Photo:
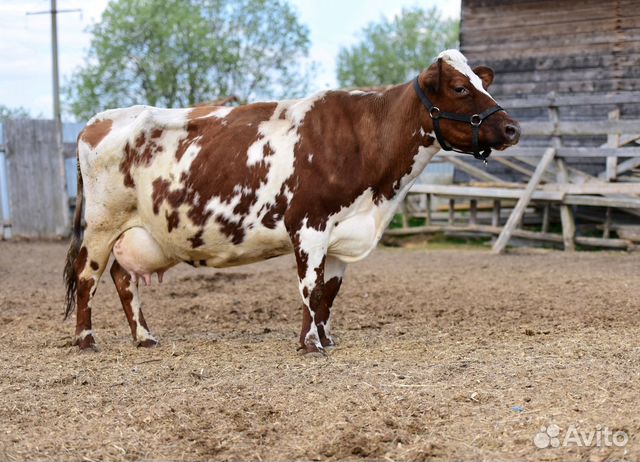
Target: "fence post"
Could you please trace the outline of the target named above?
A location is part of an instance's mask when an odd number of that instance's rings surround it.
[[[617,177],[617,168],[618,160],[616,156],[611,156],[606,158],[606,180],[609,181],[615,180]],[[607,147],[614,148],[618,148],[620,144],[620,133],[607,135]],[[618,107],[616,109],[608,113],[608,120],[619,120],[620,116],[620,111]]]
[[[520,221],[528,204],[533,194],[541,179],[544,172],[555,156],[556,152],[555,148],[552,147],[547,149],[530,180],[509,217],[507,222],[501,232],[493,247],[493,253],[502,253],[505,249],[517,225]]]

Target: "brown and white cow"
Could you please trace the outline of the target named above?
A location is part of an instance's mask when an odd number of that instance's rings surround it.
[[[472,71],[461,52],[449,49],[417,77],[417,88],[410,82],[381,92],[327,91],[305,99],[250,104],[236,107],[204,106],[186,109],[164,109],[142,106],[104,111],[92,118],[78,139],[78,194],[73,236],[66,263],[67,317],[77,303],[76,343],[81,349],[96,348],[91,321],[91,301],[112,252],[115,257],[111,272],[136,344],[149,347],[157,344],[144,321],[138,291],[139,278],[148,283],[155,272],[160,280],[164,271],[181,262],[219,268],[250,263],[294,252],[297,264],[300,294],[304,303],[300,346],[308,352],[318,352],[333,344],[330,329],[331,307],[340,287],[347,263],[363,259],[375,248],[398,204],[445,140],[449,146],[466,152],[492,148],[502,149],[517,142],[520,128],[500,107],[479,126],[473,143],[471,125],[443,118],[437,120],[438,141],[434,133],[434,119],[441,112],[470,116],[484,113],[497,105],[486,90],[494,78],[492,70],[482,66]],[[428,110],[420,97],[426,97],[438,110]],[[81,219],[84,202],[86,228],[82,238]]]

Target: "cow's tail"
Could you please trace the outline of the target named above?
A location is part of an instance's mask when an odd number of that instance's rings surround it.
[[[83,209],[83,180],[80,165],[79,155],[77,158],[77,190],[75,211],[71,239],[69,248],[67,254],[64,272],[64,280],[66,288],[64,319],[66,320],[73,311],[75,304],[77,284],[76,260],[80,251],[83,235],[82,221]]]

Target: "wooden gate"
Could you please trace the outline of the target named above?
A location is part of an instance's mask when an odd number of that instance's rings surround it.
[[[8,120],[3,123],[6,154],[7,173],[9,190],[12,234],[14,237],[33,238],[58,238],[67,236],[69,231],[68,199],[65,180],[64,161],[63,154],[57,150],[55,122],[47,120],[21,120]]]

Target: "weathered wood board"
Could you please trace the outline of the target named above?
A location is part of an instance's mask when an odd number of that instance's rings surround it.
[[[4,132],[11,213],[12,237],[33,238],[57,238],[67,236],[69,229],[68,200],[65,181],[64,162],[62,154],[57,147],[54,121],[44,120],[32,120],[25,119],[4,121]]]

